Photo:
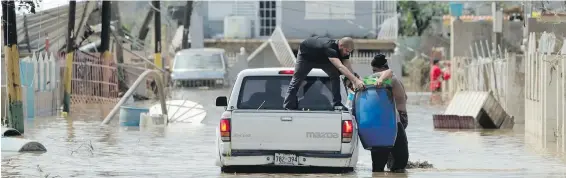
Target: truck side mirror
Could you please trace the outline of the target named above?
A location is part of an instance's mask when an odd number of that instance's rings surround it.
[[[216,98],[216,106],[222,106],[226,107],[227,105],[227,97],[225,96],[220,96]]]

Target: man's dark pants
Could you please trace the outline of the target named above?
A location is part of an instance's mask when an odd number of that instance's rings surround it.
[[[339,71],[333,64],[328,61],[328,63],[317,63],[304,59],[304,57],[299,54],[295,66],[294,74],[289,86],[286,97],[282,106],[287,109],[298,109],[297,93],[302,82],[307,76],[310,71],[314,68],[320,68],[329,76],[331,84],[331,88],[333,95],[333,102],[334,106],[341,106],[340,82],[341,82],[339,77],[341,73]]]
[[[405,130],[408,124],[407,113],[402,111],[399,111],[400,116],[401,120],[397,125],[398,128],[396,140],[394,144],[393,148],[382,148],[371,151],[372,163],[372,168],[374,172],[382,172],[386,164],[388,164],[388,168],[393,171],[400,169],[405,169],[408,163],[409,154],[408,147],[408,142]]]

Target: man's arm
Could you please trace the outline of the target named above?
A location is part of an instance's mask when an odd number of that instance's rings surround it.
[[[354,73],[350,60],[351,59],[345,59],[342,61],[343,65],[344,65],[353,73]]]
[[[344,65],[342,63],[340,60],[341,59],[331,57],[330,59],[329,57],[330,62],[344,75],[348,78],[348,79],[353,81],[357,79],[353,73]]]
[[[329,60],[341,73],[342,74],[346,76],[349,80],[354,81],[357,79],[355,75],[351,71],[351,67],[349,68],[345,66],[339,58],[339,52],[333,49],[326,49],[325,53]]]
[[[401,81],[395,77],[391,78],[392,82],[393,95],[395,99],[395,100],[400,102],[405,103],[407,99],[407,97],[405,89]]]
[[[383,81],[387,79],[392,79],[393,73],[391,69],[387,69],[387,70],[380,72],[381,74],[379,78],[382,82]]]
[[[350,59],[348,58],[349,59],[345,59],[341,62],[354,74],[355,77],[360,78],[360,76],[356,73],[354,71],[352,67]]]
[[[406,113],[407,109],[406,108],[407,98],[408,100],[405,89],[402,83],[397,77],[393,77],[391,80],[392,80],[392,89],[393,97],[394,97],[397,109],[398,110],[405,111]]]

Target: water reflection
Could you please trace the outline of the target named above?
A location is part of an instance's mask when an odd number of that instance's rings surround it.
[[[534,134],[525,133],[524,135],[526,147],[528,151],[532,152],[545,157],[549,157],[553,159],[562,159],[562,161],[566,163],[566,149],[563,144],[559,141],[549,142],[545,141],[544,136],[542,136]]]
[[[69,118],[65,118],[65,119],[67,122],[67,130],[68,134],[67,141],[70,141],[74,139],[75,137],[73,125],[73,120],[70,116]]]

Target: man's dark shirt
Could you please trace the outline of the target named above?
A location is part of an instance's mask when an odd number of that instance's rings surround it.
[[[350,55],[342,56],[340,55],[340,51],[338,45],[338,40],[334,40],[326,37],[314,36],[315,37],[310,37],[301,42],[299,48],[300,53],[299,55],[305,60],[321,64],[330,63],[329,58],[337,58],[342,61],[345,59],[349,59]]]

